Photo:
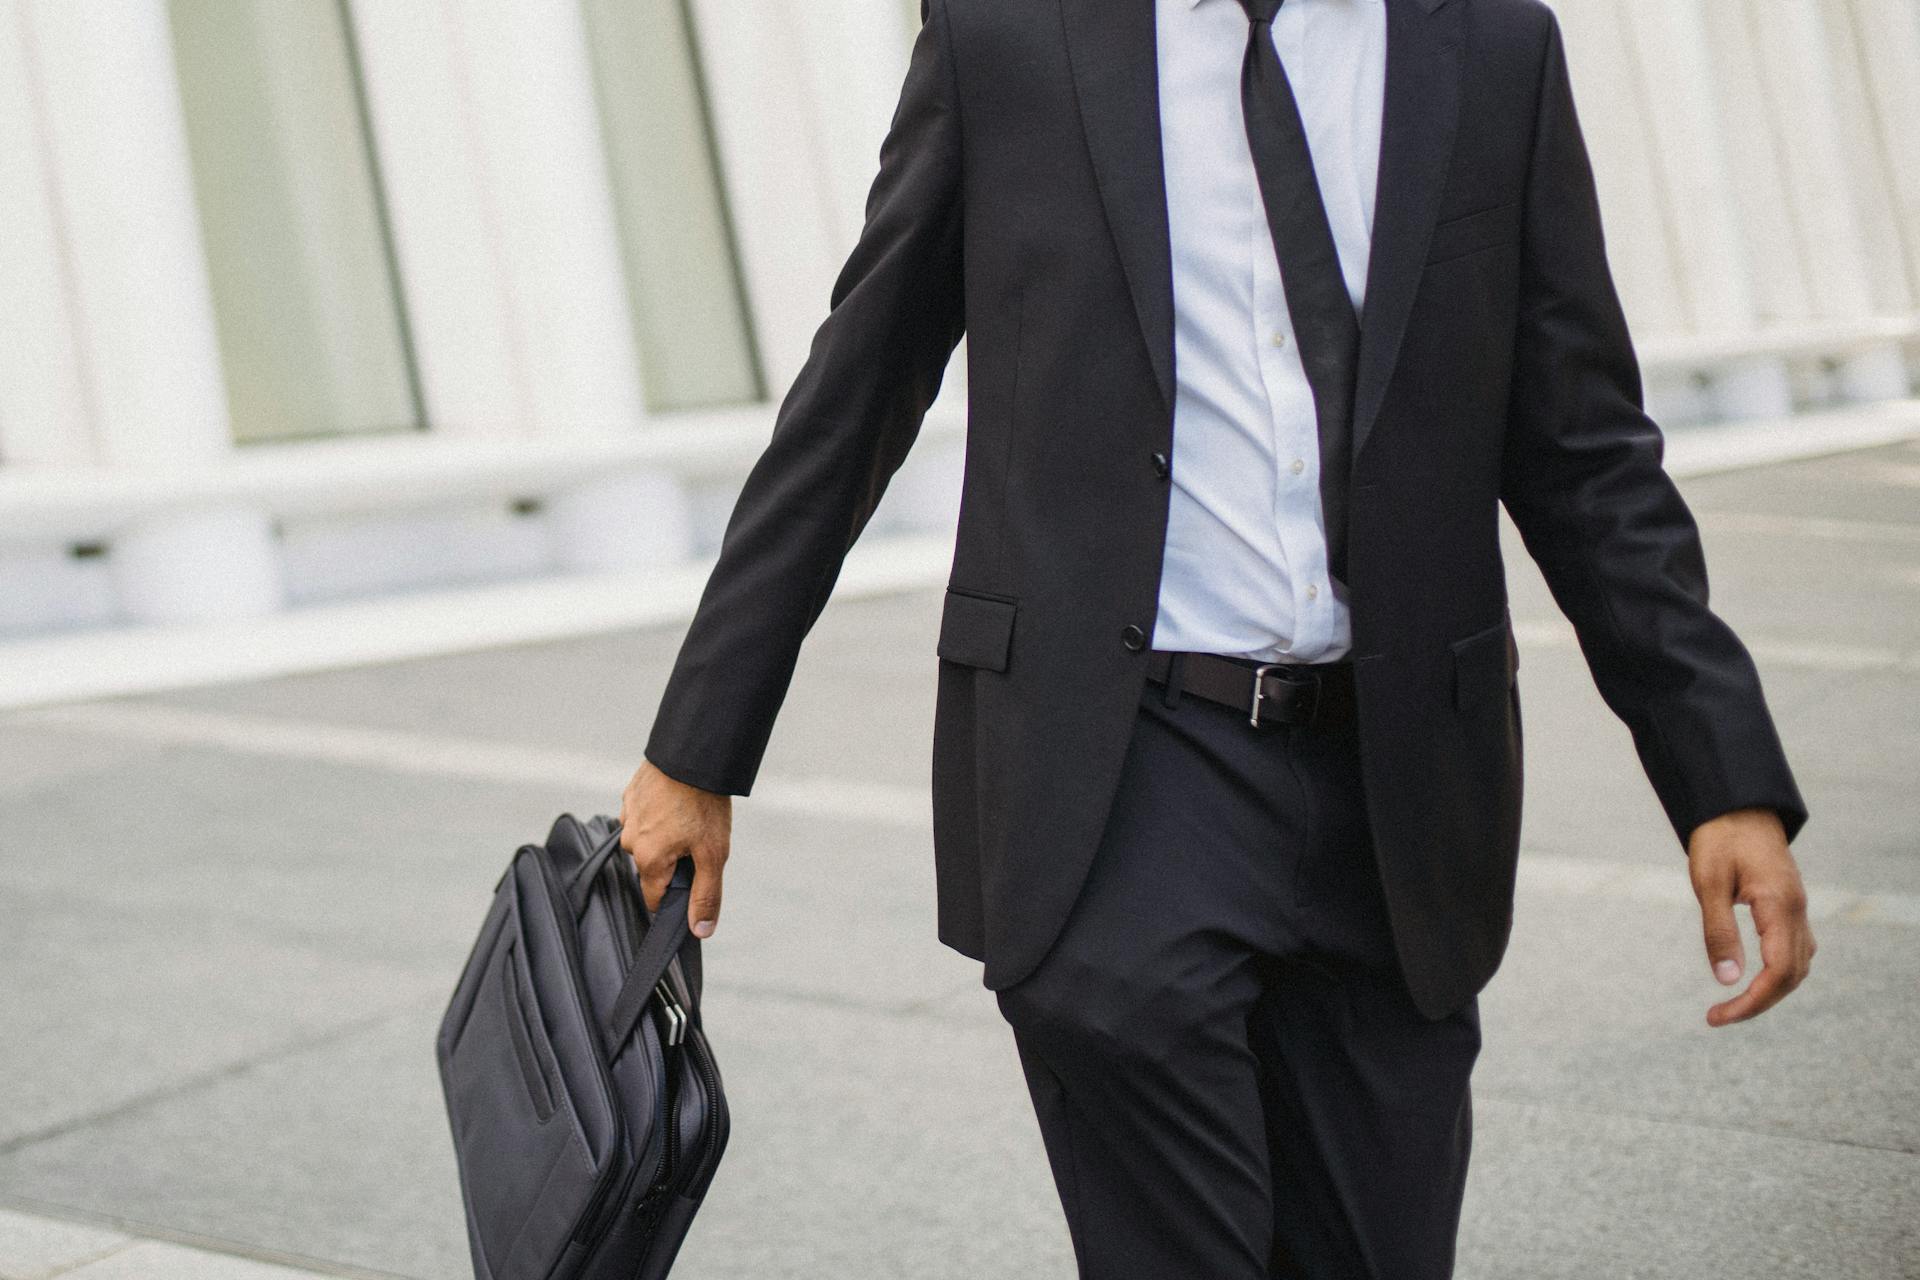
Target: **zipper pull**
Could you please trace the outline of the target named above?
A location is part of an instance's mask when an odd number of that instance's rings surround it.
[[[679,1045],[684,1041],[689,1021],[686,1011],[674,994],[664,976],[656,985],[655,990],[666,1023],[665,1042],[669,1047]]]

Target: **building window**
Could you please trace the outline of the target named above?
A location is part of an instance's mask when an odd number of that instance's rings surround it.
[[[647,406],[658,412],[748,402],[764,399],[763,382],[705,98],[693,23],[684,0],[582,0],[604,133]]]
[[[349,20],[341,0],[168,0],[171,26],[234,435],[247,442],[416,428],[423,422]]]

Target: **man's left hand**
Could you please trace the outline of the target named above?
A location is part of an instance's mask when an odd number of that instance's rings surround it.
[[[1747,1020],[1769,1009],[1797,987],[1807,975],[1816,946],[1807,917],[1807,896],[1778,814],[1770,808],[1744,808],[1702,822],[1688,836],[1688,854],[1692,884],[1701,906],[1707,954],[1715,976],[1725,986],[1736,984],[1744,969],[1744,949],[1734,908],[1737,902],[1749,906],[1759,938],[1762,966],[1747,989],[1707,1010],[1708,1025],[1720,1027]]]

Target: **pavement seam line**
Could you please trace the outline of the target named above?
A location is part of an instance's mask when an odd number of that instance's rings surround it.
[[[83,1253],[58,1263],[53,1271],[44,1273],[48,1280],[52,1280],[122,1253],[139,1242],[139,1237],[122,1233],[121,1237],[109,1246],[94,1252]],[[95,1223],[87,1223],[20,1207],[16,1204],[0,1198],[0,1206],[16,1217],[30,1219],[42,1225],[81,1226],[106,1230]]]
[[[55,1280],[146,1244],[166,1245],[201,1254],[230,1258],[309,1276],[328,1277],[332,1280],[413,1280],[400,1273],[357,1267],[205,1234],[181,1230],[86,1209],[0,1194],[0,1206],[19,1216],[35,1219],[43,1223],[86,1227],[116,1232],[126,1237],[105,1252],[72,1261],[51,1274],[48,1280]]]
[[[134,1114],[151,1106],[203,1089],[269,1064],[348,1040],[363,1032],[418,1009],[440,1003],[445,998],[437,995],[404,1002],[336,1025],[319,1032],[286,1040],[269,1048],[132,1095],[107,1106],[0,1140],[0,1158],[9,1157],[23,1150],[112,1119]]]
[[[337,958],[343,934],[219,905],[207,907],[203,920],[228,926],[234,934],[283,950],[309,956]],[[73,917],[98,919],[107,916],[138,924],[151,924],[153,917],[152,905],[91,894],[62,884],[13,879],[8,873],[0,870],[0,885],[21,898],[33,897],[36,906]],[[421,952],[395,948],[379,937],[372,940],[356,935],[351,938],[356,961],[366,966],[410,970],[421,961]]]
[[[616,798],[630,768],[625,762],[559,748],[529,748],[503,742],[386,729],[240,715],[151,702],[86,704],[18,711],[0,720],[0,725],[28,725],[146,742],[199,747],[259,756],[374,769],[391,774],[484,781],[504,785],[593,788]],[[931,821],[929,793],[923,788],[831,778],[768,775],[760,779],[748,804],[756,811],[927,831]],[[1683,872],[1668,873],[1651,865],[1523,853],[1521,864],[1522,885],[1555,893],[1590,892],[1621,899],[1692,902]],[[1920,895],[1814,885],[1814,918],[1920,928]],[[1521,636],[1529,644],[1562,637],[1571,645],[1571,628],[1544,629],[1522,623]]]
[[[1920,674],[1920,652],[1875,646],[1778,640],[1760,637],[1744,642],[1755,660],[1764,664],[1844,674],[1873,673]],[[1526,647],[1577,649],[1579,640],[1571,625],[1559,618],[1517,619],[1514,628],[1516,640]]]
[[[1547,1100],[1504,1093],[1499,1090],[1474,1087],[1474,1102],[1552,1112],[1570,1112],[1609,1119],[1624,1119],[1671,1128],[1717,1133],[1733,1133],[1769,1140],[1874,1152],[1911,1158],[1920,1157],[1920,1149],[1872,1143],[1849,1138],[1816,1136],[1760,1128],[1748,1125],[1719,1123],[1714,1121],[1628,1109],[1612,1109],[1569,1101]]]
[[[1920,523],[1827,516],[1783,515],[1746,510],[1696,506],[1691,509],[1699,522],[1707,528],[1755,534],[1821,538],[1826,540],[1856,542],[1920,542]]]
[[[143,702],[87,704],[13,712],[1,724],[67,730],[135,741],[214,748],[242,754],[370,768],[392,774],[599,790],[615,801],[632,771],[632,762],[559,748],[527,747],[496,740],[415,733],[403,730],[257,717]],[[930,800],[922,790],[829,777],[769,776],[757,780],[753,799],[757,808],[854,819],[880,824],[922,826],[930,822]]]

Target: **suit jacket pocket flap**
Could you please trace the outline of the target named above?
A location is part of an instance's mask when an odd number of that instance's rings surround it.
[[[1522,207],[1517,201],[1478,211],[1444,221],[1435,228],[1428,257],[1429,264],[1435,264],[1515,241],[1520,237]]]
[[[1016,605],[1011,599],[971,593],[950,588],[946,594],[937,648],[938,657],[967,666],[1003,672],[1008,665]]]
[[[1508,621],[1504,617],[1499,623],[1452,642],[1454,686],[1453,694],[1456,707],[1464,709],[1476,705],[1483,700],[1504,696],[1513,682],[1518,663],[1518,653]]]

